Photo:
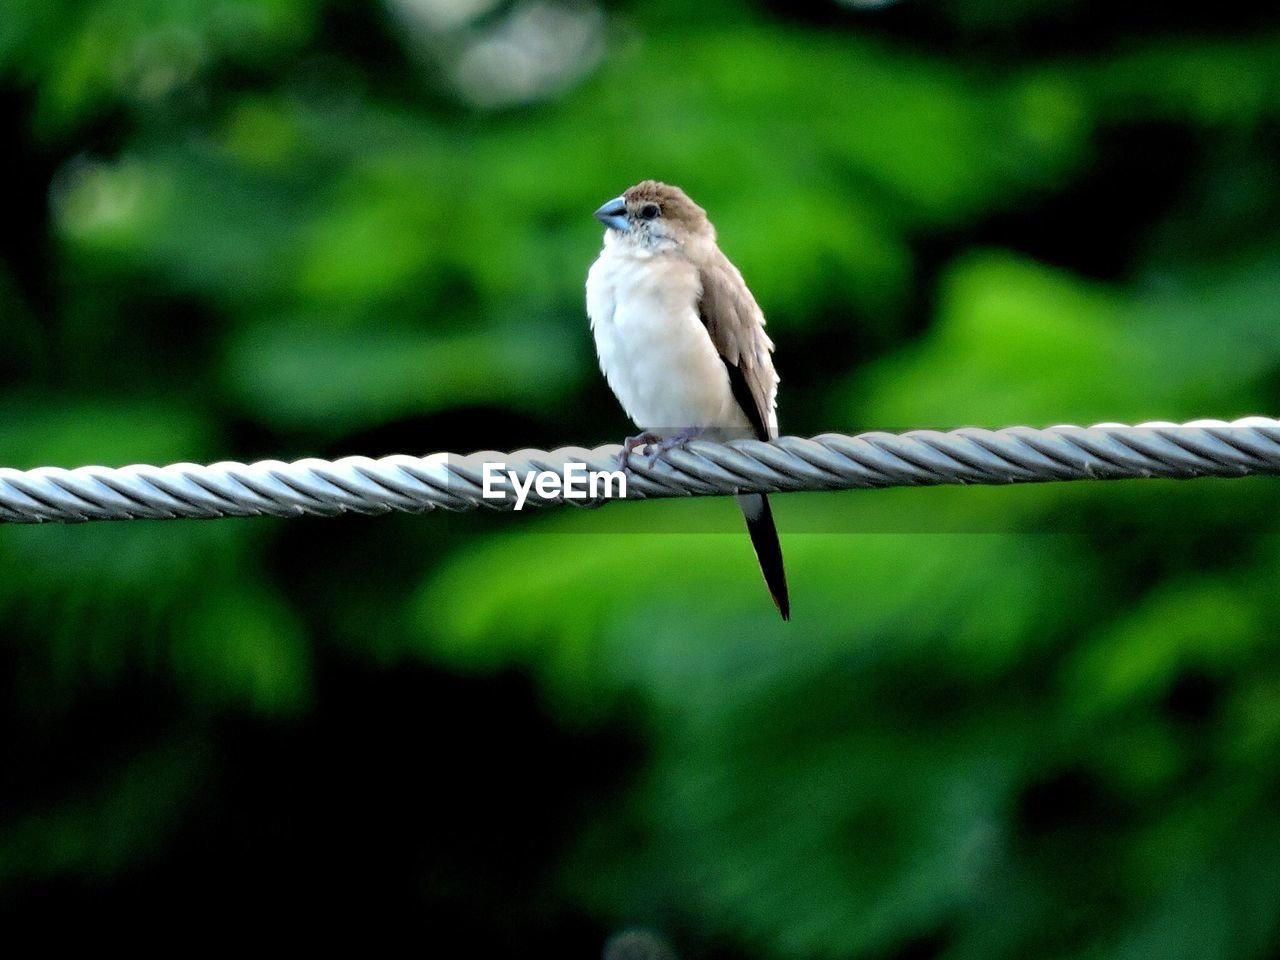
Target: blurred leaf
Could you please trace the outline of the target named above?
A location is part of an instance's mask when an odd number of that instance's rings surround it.
[[[169,401],[122,400],[107,405],[67,400],[32,394],[22,398],[11,392],[0,409],[0,466],[19,469],[49,466],[75,467],[93,464],[120,466],[136,463],[166,463],[196,460],[213,452],[212,426],[198,413]]]
[[[186,807],[209,773],[208,746],[197,738],[178,735],[129,760],[83,797],[20,817],[0,828],[0,884],[10,885],[19,880],[67,878],[73,876],[107,879],[156,856],[183,818]]]
[[[182,92],[216,62],[224,58],[243,62],[262,59],[267,52],[296,46],[310,33],[315,4],[301,0],[132,0],[88,0],[78,3],[13,0],[17,43],[0,46],[0,57],[22,57],[24,73],[41,79],[39,113],[43,128],[55,135],[117,101],[148,107]]]
[[[258,713],[295,714],[309,703],[311,686],[311,655],[307,640],[293,612],[268,591],[237,585],[232,589],[195,598],[180,613],[172,636],[172,670],[196,697],[223,708],[243,705]]]
[[[1252,379],[1275,367],[1280,351],[1256,349],[1263,345],[1251,331],[1261,323],[1275,283],[1271,274],[1255,267],[1241,271],[1233,285],[1218,283],[1194,298],[1184,295],[1176,304],[1159,294],[1143,302],[1002,253],[974,254],[953,266],[946,280],[937,326],[926,339],[872,366],[852,386],[859,422],[882,430],[975,425],[997,428],[1020,423],[1037,426],[1195,419],[1210,411],[1230,420],[1259,408],[1248,387]],[[1238,347],[1246,335],[1253,347],[1244,355]],[[1216,324],[1214,336],[1207,335],[1206,324]]]
[[[1240,667],[1261,639],[1259,619],[1250,599],[1229,585],[1210,582],[1192,583],[1174,581],[1144,598],[1138,608],[1118,620],[1110,629],[1082,644],[1073,656],[1071,701],[1082,711],[1113,710],[1133,706],[1136,701],[1163,695],[1182,670],[1201,670],[1213,675],[1228,675]]]
[[[576,353],[582,348],[582,338],[569,339],[563,329],[526,327],[507,336],[499,332],[446,335],[333,331],[318,327],[310,329],[248,330],[229,350],[226,375],[231,394],[258,419],[278,427],[329,430],[374,424],[399,417],[472,404],[500,404],[535,412],[576,382],[584,365]]]

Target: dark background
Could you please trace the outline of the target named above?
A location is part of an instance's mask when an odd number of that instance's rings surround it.
[[[1279,495],[1272,480],[862,492],[775,498],[794,598],[795,621],[777,622],[732,506],[720,500],[616,505],[588,513],[102,524],[0,529],[0,917],[7,931],[167,949],[189,942],[306,943],[347,931],[453,955],[594,957],[610,932],[637,923],[662,931],[684,958],[1267,957],[1280,948]],[[0,197],[0,465],[15,467],[457,451],[614,442],[631,430],[596,370],[581,288],[601,235],[591,211],[634,181],[652,176],[683,185],[708,211],[771,321],[784,433],[1233,417],[1280,408],[1280,16],[1257,5],[1108,4],[1081,0],[590,4],[565,1],[5,0],[0,6],[0,122],[8,169]]]

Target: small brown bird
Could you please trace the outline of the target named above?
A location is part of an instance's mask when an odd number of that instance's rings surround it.
[[[678,187],[647,179],[597,209],[595,216],[606,226],[603,250],[589,271],[586,287],[588,311],[602,371],[623,408],[644,433],[625,441],[623,459],[643,443],[656,457],[699,436],[720,440],[748,436],[764,440],[777,437],[776,398],[778,379],[772,361],[773,344],[764,331],[765,318],[737,268],[719,251],[715,230],[703,210]],[[767,585],[784,621],[791,615],[780,543],[767,497],[753,494],[737,496]]]

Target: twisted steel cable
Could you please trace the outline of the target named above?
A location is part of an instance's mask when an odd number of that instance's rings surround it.
[[[1280,474],[1280,419],[1250,417],[1234,421],[1200,420],[1184,424],[1162,422],[990,430],[969,427],[948,432],[917,430],[905,433],[825,434],[812,438],[784,437],[775,441],[737,440],[723,444],[699,441],[669,452],[652,465],[644,452],[632,456],[626,484],[627,499],[951,484],[993,484],[1136,478],[1236,477],[1254,474]],[[591,450],[575,447],[452,455],[365,457],[195,465],[14,469],[0,468],[0,521],[23,522],[323,515],[513,508],[517,499],[508,470],[525,486],[534,472],[549,471],[564,478],[567,464],[582,464],[585,471],[616,471],[620,446],[606,445]],[[526,506],[599,505],[605,496],[570,499],[549,484],[528,488]],[[503,464],[504,475],[485,498],[485,464]]]

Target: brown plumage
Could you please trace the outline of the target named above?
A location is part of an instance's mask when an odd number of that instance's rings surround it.
[[[605,248],[588,277],[588,306],[603,371],[630,416],[645,431],[678,431],[686,437],[694,431],[724,437],[749,435],[764,440],[776,438],[776,377],[762,311],[736,267],[721,252],[706,212],[678,187],[646,179],[596,212],[608,227]],[[790,618],[789,598],[779,541],[767,497],[753,494],[738,497],[765,580],[784,620]]]
[[[661,217],[669,223],[682,225],[689,231],[709,229],[714,240],[714,229],[707,218],[705,210],[688,197],[681,188],[653,180],[645,180],[629,188],[623,195],[628,208],[638,209],[647,202],[657,203]]]
[[[718,352],[726,364],[739,369],[750,391],[751,402],[742,404],[757,439],[771,439],[777,436],[773,415],[776,397],[776,376],[770,355],[774,346],[764,332],[764,316],[740,272],[716,245],[716,232],[705,211],[679,187],[654,180],[644,180],[622,194],[627,208],[635,217],[648,203],[657,204],[658,219],[680,243],[681,253],[697,267],[700,294],[697,311]]]

